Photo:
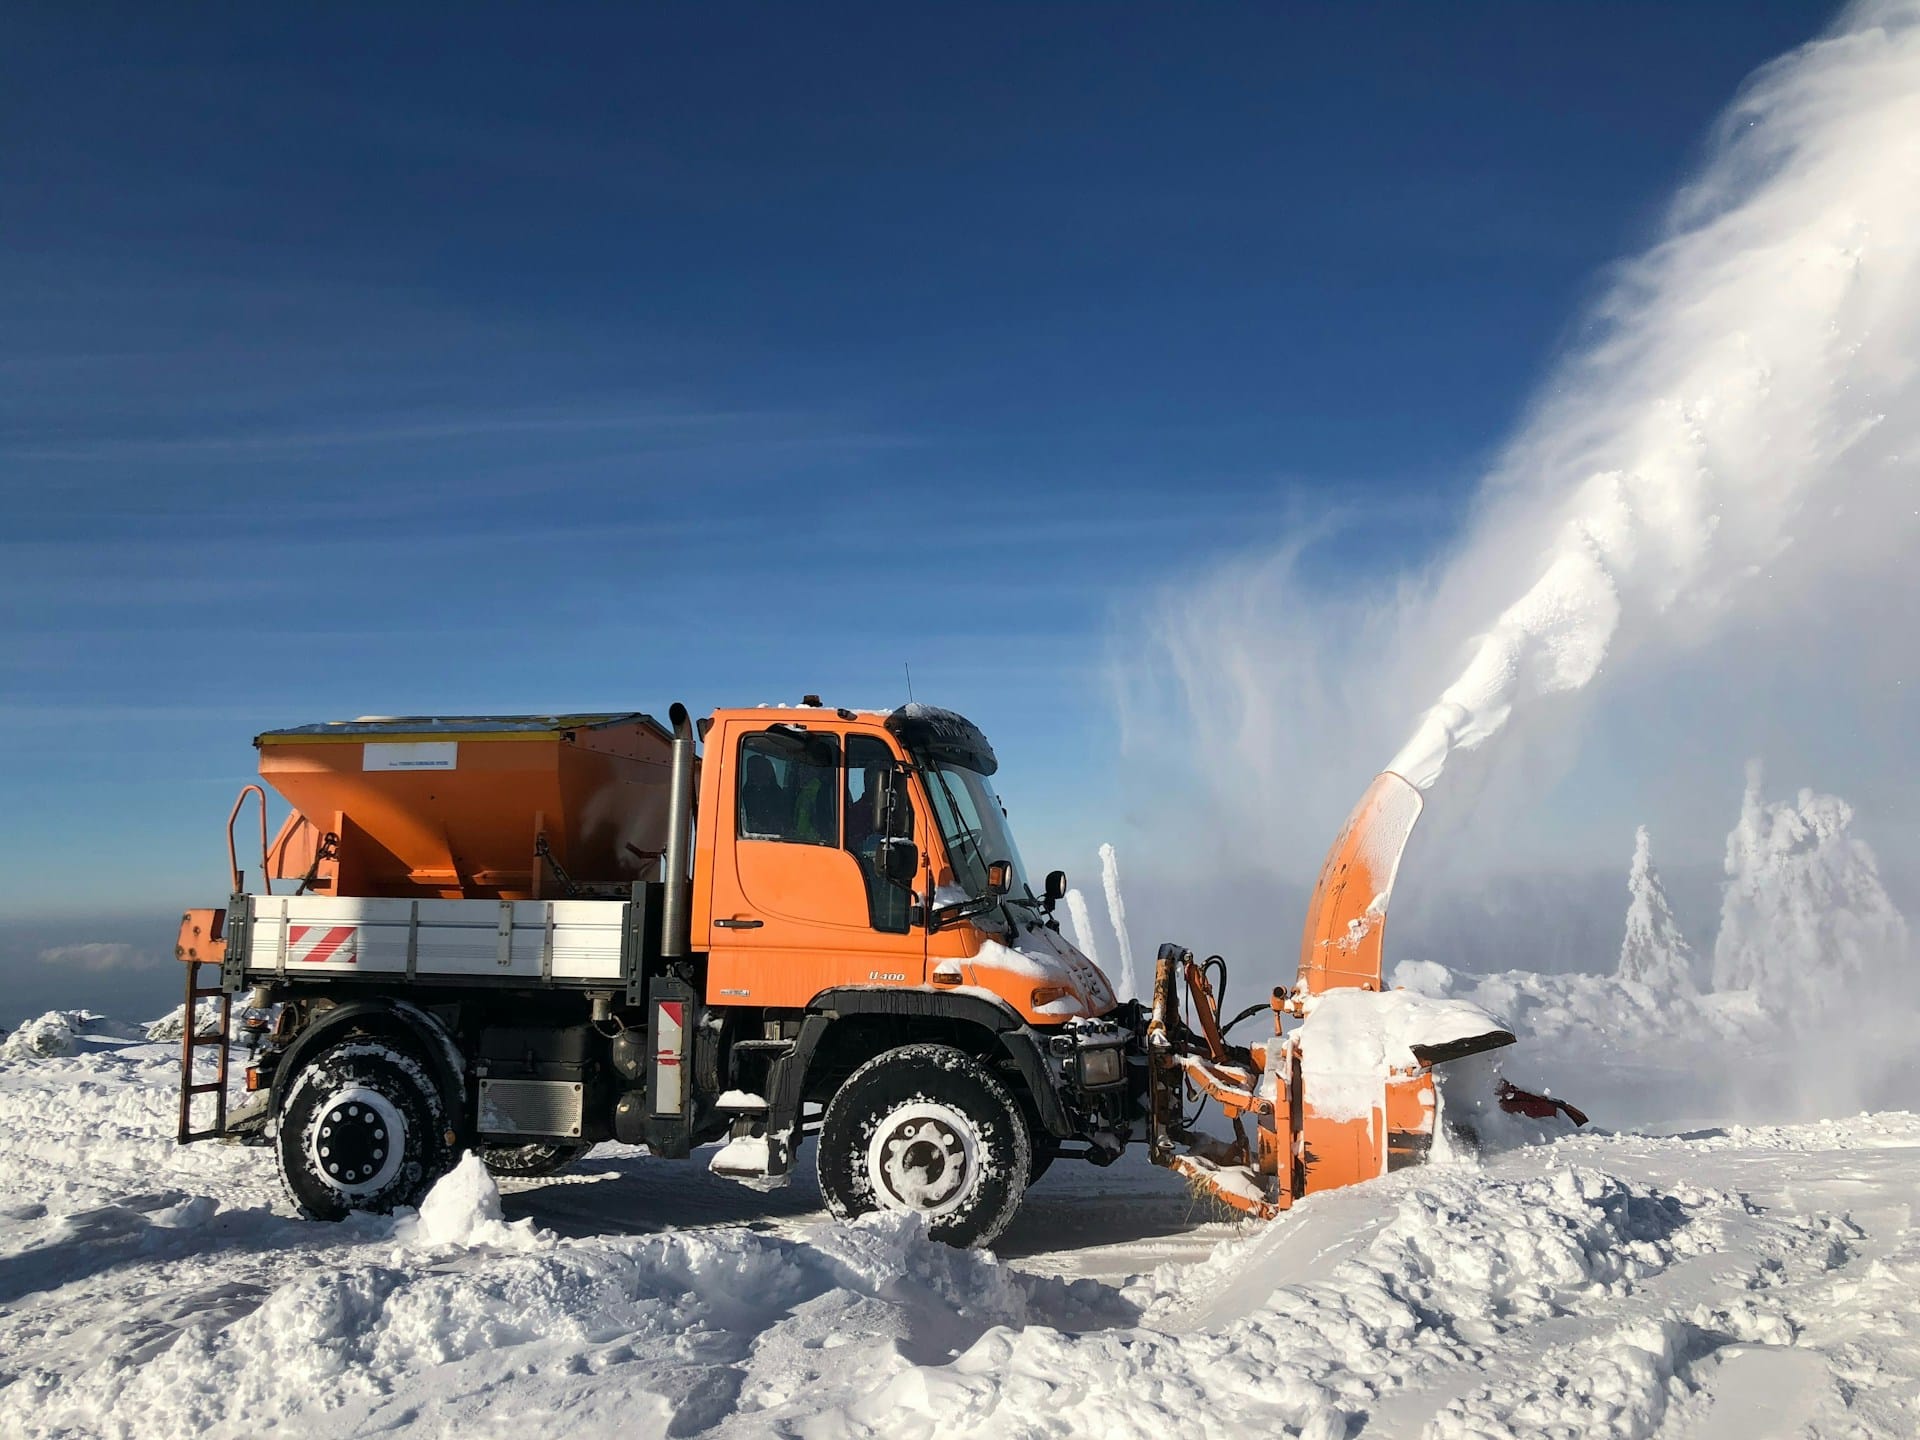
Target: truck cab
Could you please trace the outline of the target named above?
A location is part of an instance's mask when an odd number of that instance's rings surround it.
[[[1049,925],[1050,901],[1032,887],[992,781],[998,763],[982,732],[952,712],[913,705],[890,713],[735,710],[716,713],[706,734],[692,903],[692,940],[706,955],[708,1004],[805,1009],[824,993],[855,986],[990,995],[1035,1027],[1104,1015],[1116,1004],[1106,978]]]
[[[1027,1185],[1061,1155],[1108,1163],[1132,1137],[1145,1090],[1138,1006],[1118,1004],[1105,976],[1062,936],[1051,912],[1065,885],[1057,871],[1034,889],[993,786],[998,761],[984,734],[960,715],[923,705],[867,712],[812,704],[719,710],[696,727],[678,705],[668,715],[372,720],[261,735],[262,777],[296,804],[274,842],[264,840],[258,892],[238,875],[225,911],[188,911],[180,942],[190,973],[217,963],[227,1005],[241,999],[254,1107],[211,1127],[274,1144],[294,1202],[316,1218],[412,1203],[468,1147],[505,1172],[540,1173],[609,1138],[673,1158],[718,1140],[713,1169],[761,1187],[787,1179],[803,1134],[817,1132],[816,1165],[829,1208],[843,1217],[882,1207],[920,1211],[933,1234],[963,1244],[987,1242],[1009,1222]],[[181,1138],[199,1138],[188,1122],[194,1092],[183,1089]]]

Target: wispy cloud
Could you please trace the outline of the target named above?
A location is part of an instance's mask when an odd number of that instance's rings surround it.
[[[763,422],[771,417],[753,412],[689,411],[682,412],[473,415],[431,420],[383,421],[330,427],[248,431],[163,437],[122,437],[72,442],[8,444],[0,452],[18,459],[83,461],[148,459],[226,453],[252,455],[507,436],[512,435],[665,434],[726,425]]]
[[[165,958],[153,952],[126,943],[97,941],[57,946],[42,950],[37,957],[39,964],[90,973],[143,971],[154,970],[168,963]]]

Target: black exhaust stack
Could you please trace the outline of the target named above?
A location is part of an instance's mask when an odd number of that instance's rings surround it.
[[[668,709],[673,732],[669,793],[670,816],[663,866],[664,892],[662,921],[661,954],[664,959],[685,958],[690,950],[691,857],[694,813],[694,775],[696,735],[686,708],[676,701]]]

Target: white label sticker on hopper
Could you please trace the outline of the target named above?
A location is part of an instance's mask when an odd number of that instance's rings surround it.
[[[366,743],[363,747],[363,771],[399,771],[432,770],[449,771],[457,768],[457,742],[451,741],[424,742]]]

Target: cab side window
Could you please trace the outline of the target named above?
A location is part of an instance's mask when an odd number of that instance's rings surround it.
[[[741,740],[737,792],[736,834],[742,839],[834,846],[840,844],[840,751],[837,737],[786,730],[771,730],[747,735]]]
[[[868,895],[871,927],[882,932],[907,933],[912,895],[908,889],[890,881],[880,873],[878,855],[880,843],[885,838],[913,839],[914,823],[911,801],[891,749],[877,737],[855,735],[847,737],[844,806],[844,847],[858,859]],[[896,783],[886,787],[882,777],[895,774]]]

